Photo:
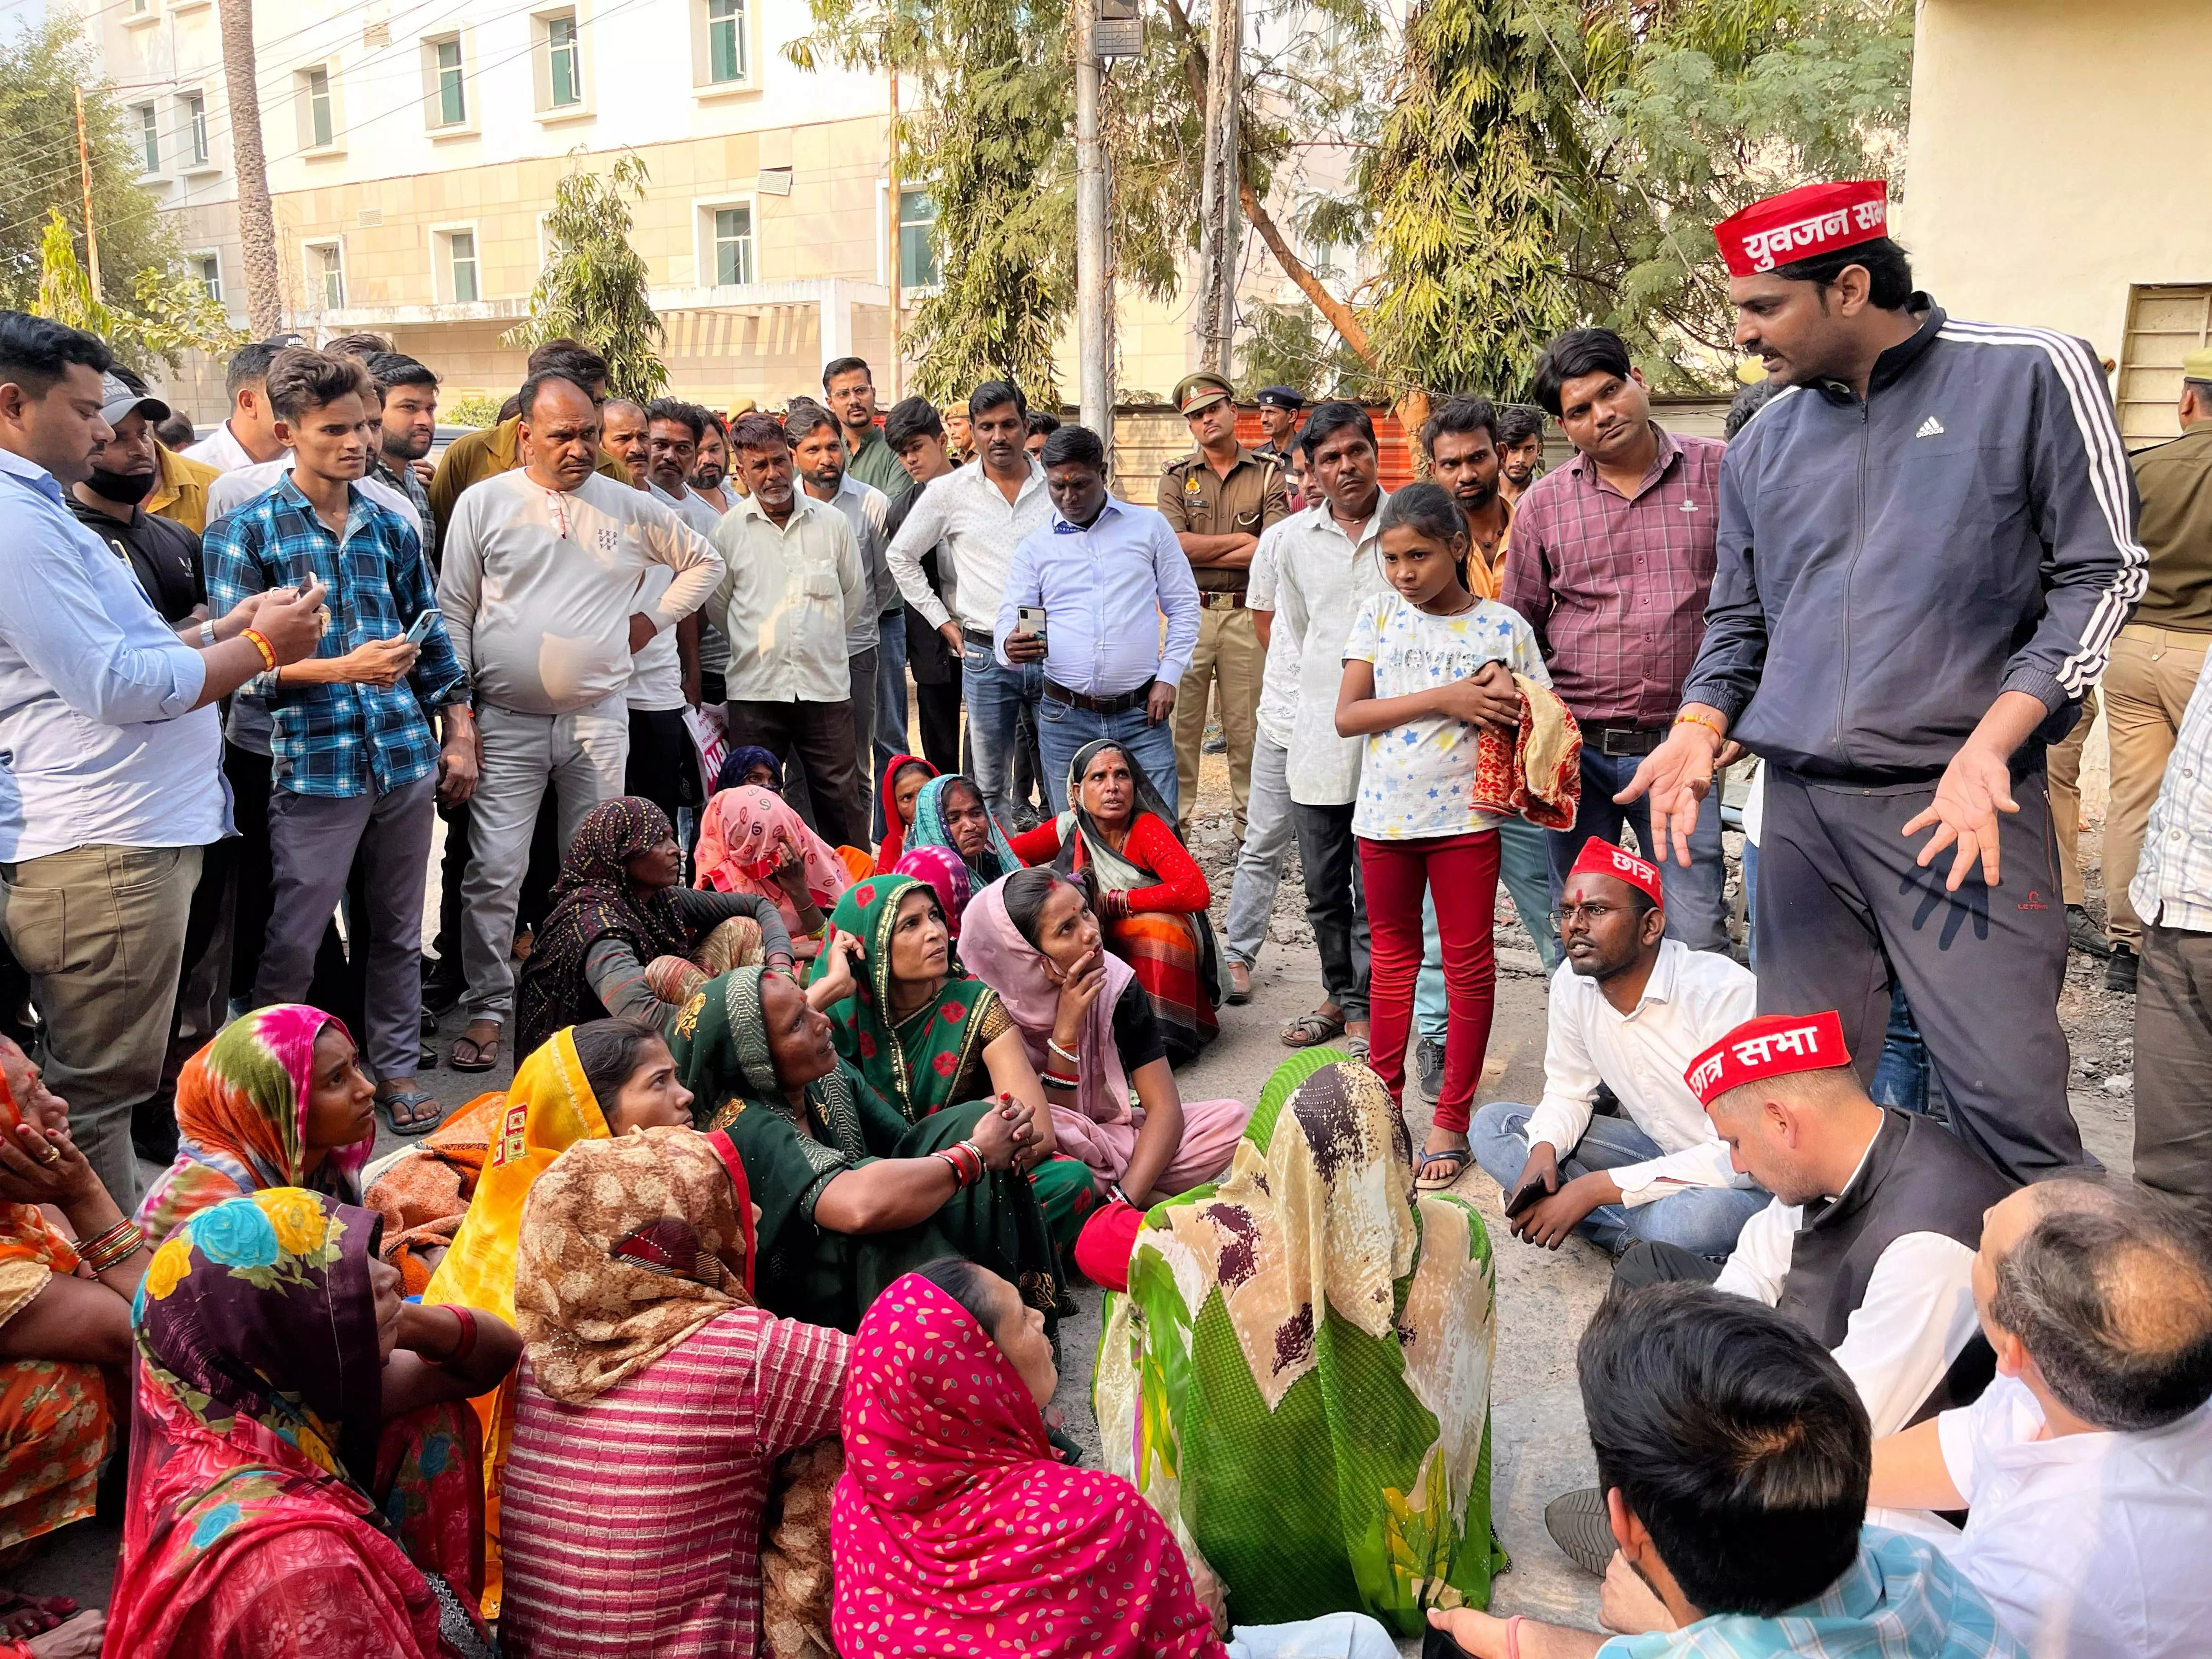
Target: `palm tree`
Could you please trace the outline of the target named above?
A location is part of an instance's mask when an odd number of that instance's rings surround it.
[[[238,194],[238,210],[250,326],[256,337],[269,338],[281,329],[283,308],[273,216],[260,119],[252,0],[219,0],[221,37]]]

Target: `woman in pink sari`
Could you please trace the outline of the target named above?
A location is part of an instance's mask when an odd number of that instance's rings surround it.
[[[773,792],[753,785],[719,790],[707,805],[696,857],[697,888],[718,892],[755,892],[775,902],[793,939],[796,954],[811,957],[817,952],[824,919],[853,880],[848,866],[838,852],[807,826],[796,811]]]
[[[993,988],[1018,1028],[1046,1091],[1060,1150],[1088,1164],[1101,1193],[1140,1210],[1218,1176],[1226,1168],[1251,1113],[1249,1104],[1232,1099],[1182,1102],[1149,1002],[1128,963],[1103,947],[1100,925],[1082,886],[1048,867],[1021,871],[983,889],[969,902],[961,942],[962,959],[970,973]]]

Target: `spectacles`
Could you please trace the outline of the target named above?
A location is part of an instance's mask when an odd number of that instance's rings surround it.
[[[1548,921],[1554,932],[1563,932],[1567,926],[1579,921],[1591,927],[1602,926],[1613,915],[1625,913],[1626,908],[1598,903],[1588,903],[1577,905],[1567,905],[1549,913]]]

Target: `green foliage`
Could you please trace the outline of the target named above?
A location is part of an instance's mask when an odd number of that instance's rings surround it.
[[[197,278],[149,267],[138,270],[127,302],[112,307],[93,294],[88,273],[79,263],[67,222],[58,208],[50,209],[40,248],[40,272],[34,312],[54,320],[101,336],[118,356],[136,367],[149,367],[158,359],[173,373],[183,351],[196,349],[214,356],[226,355],[245,342],[245,333],[230,326],[220,305],[209,298]]]
[[[648,302],[647,264],[629,244],[632,200],[641,198],[648,172],[641,157],[626,151],[603,173],[586,173],[580,163],[556,185],[555,204],[547,219],[550,252],[532,296],[530,319],[503,334],[504,344],[532,348],[557,337],[574,337],[599,351],[608,362],[610,388],[614,395],[643,402],[659,393],[668,383],[667,369],[659,355],[665,328]]]
[[[439,412],[441,423],[475,428],[489,427],[497,422],[500,400],[487,394],[464,394],[441,404]]]
[[[1241,317],[1246,330],[1238,341],[1237,386],[1240,400],[1249,401],[1267,386],[1284,384],[1301,388],[1310,398],[1340,398],[1370,403],[1389,401],[1385,382],[1333,331],[1327,328],[1311,306],[1261,306],[1248,308]]]

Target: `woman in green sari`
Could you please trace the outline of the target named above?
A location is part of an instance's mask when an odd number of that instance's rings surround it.
[[[841,896],[830,921],[834,942],[817,964],[810,999],[830,1013],[838,1054],[913,1126],[956,1104],[994,1096],[1027,1104],[1037,1155],[1030,1176],[1056,1243],[1067,1251],[1098,1200],[1090,1169],[1079,1159],[1056,1156],[1051,1114],[1022,1035],[994,989],[964,972],[951,948],[942,907],[933,887],[913,876],[897,874],[863,880]]]
[[[780,1316],[851,1332],[878,1291],[903,1273],[942,1255],[963,1255],[1006,1278],[1050,1320],[1073,1310],[1065,1298],[1054,1249],[1024,1168],[1036,1155],[1029,1109],[1020,1102],[980,1101],[910,1124],[836,1054],[827,1019],[792,979],[757,966],[721,975],[697,991],[676,1018],[671,1045],[698,1127],[724,1131],[738,1153],[758,1210],[756,1291],[761,1304]]]
[[[1490,1526],[1489,1388],[1495,1344],[1495,1280],[1487,1233],[1473,1205],[1443,1192],[1415,1193],[1407,1129],[1375,1073],[1335,1050],[1312,1049],[1284,1063],[1267,1086],[1222,1182],[1166,1200],[1149,1212],[1130,1256],[1128,1293],[1109,1296],[1093,1395],[1108,1469],[1130,1479],[1170,1523],[1202,1599],[1237,1624],[1279,1624],[1357,1607],[1409,1637],[1421,1634],[1426,1608],[1487,1605],[1492,1576],[1506,1565]]]

